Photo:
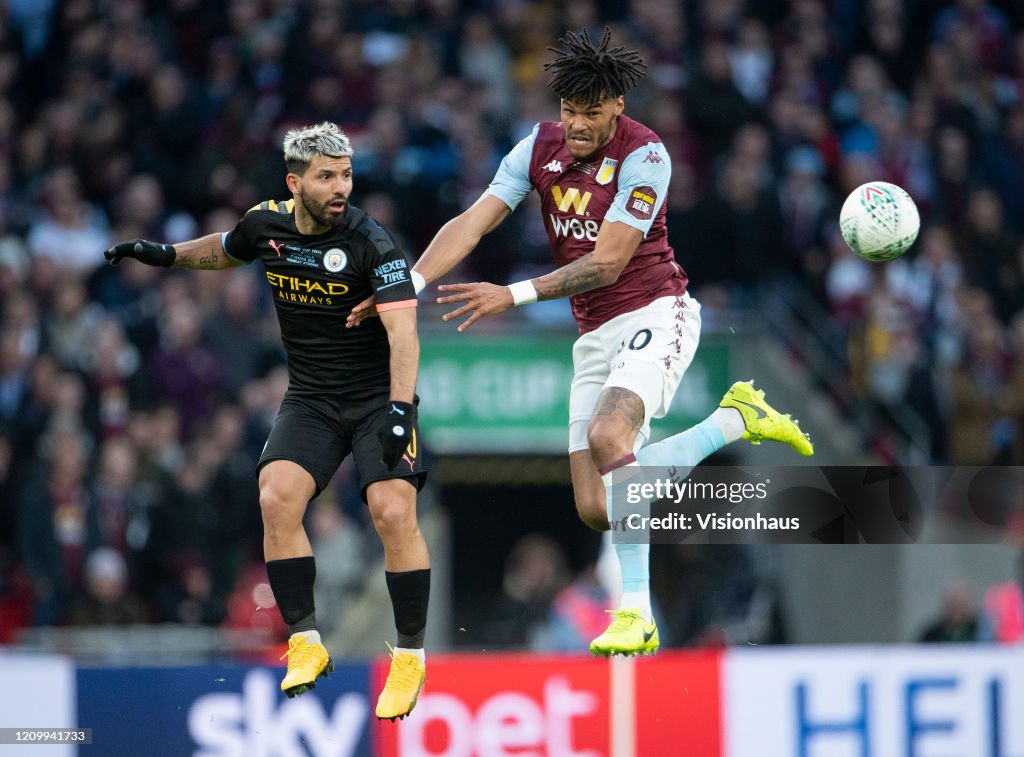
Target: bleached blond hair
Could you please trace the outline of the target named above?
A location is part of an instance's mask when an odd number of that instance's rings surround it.
[[[317,155],[334,158],[351,157],[353,150],[348,136],[334,123],[326,121],[306,128],[288,130],[283,141],[284,157],[288,171],[301,175],[305,172],[313,158]]]

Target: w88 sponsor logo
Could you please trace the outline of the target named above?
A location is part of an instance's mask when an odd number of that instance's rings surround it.
[[[578,240],[586,239],[593,242],[597,240],[600,223],[593,219],[582,220],[578,218],[562,219],[553,214],[549,215],[556,238],[567,238],[571,236]]]

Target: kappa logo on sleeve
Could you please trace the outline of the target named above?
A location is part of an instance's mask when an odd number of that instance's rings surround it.
[[[634,188],[630,193],[626,202],[626,211],[639,220],[649,220],[653,217],[655,206],[657,199],[657,194],[653,187],[647,186],[640,186]]]

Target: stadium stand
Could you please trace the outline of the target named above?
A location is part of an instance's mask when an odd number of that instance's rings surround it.
[[[839,432],[853,435],[855,460],[986,465],[1024,463],[1024,5],[1007,1],[703,0],[695,3],[517,0],[258,1],[38,0],[6,4],[0,23],[0,639],[60,646],[52,628],[87,618],[199,628],[194,649],[221,650],[204,628],[273,631],[244,603],[262,561],[253,468],[287,382],[273,315],[257,271],[166,273],[137,264],[107,268],[101,254],[112,240],[144,237],[165,242],[225,229],[256,201],[285,194],[277,146],[286,127],[328,118],[348,129],[355,145],[356,202],[395,228],[415,256],[439,226],[483,191],[503,154],[537,122],[558,113],[539,66],[562,29],[612,24],[651,64],[650,76],[627,100],[627,111],[662,134],[675,164],[667,220],[673,245],[712,324],[718,313],[767,314],[772,345],[802,370],[811,395],[830,405]],[[870,177],[906,186],[922,210],[925,232],[906,258],[879,267],[857,259],[843,246],[834,219],[847,192]],[[687,627],[671,644],[719,643],[762,592],[691,553],[665,561],[694,567],[692,582],[659,586],[663,602]],[[545,238],[532,213],[518,213],[460,273],[467,278],[507,282],[548,268]],[[343,558],[368,525],[358,498],[340,485],[316,531],[340,550],[332,579],[348,597],[364,589]],[[103,614],[89,567],[126,577],[132,612]],[[497,331],[565,329],[565,312],[556,305],[487,325]],[[459,589],[483,619],[506,557],[491,550],[492,586]],[[574,544],[569,567],[586,584],[594,554]],[[562,613],[573,596],[562,578],[543,593]],[[774,609],[759,621],[767,641],[786,640]],[[190,643],[164,629],[178,650]]]

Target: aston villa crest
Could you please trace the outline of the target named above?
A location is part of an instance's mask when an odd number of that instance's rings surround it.
[[[612,181],[618,161],[617,160],[606,157],[598,171],[595,178],[598,184],[603,185],[607,185]]]

